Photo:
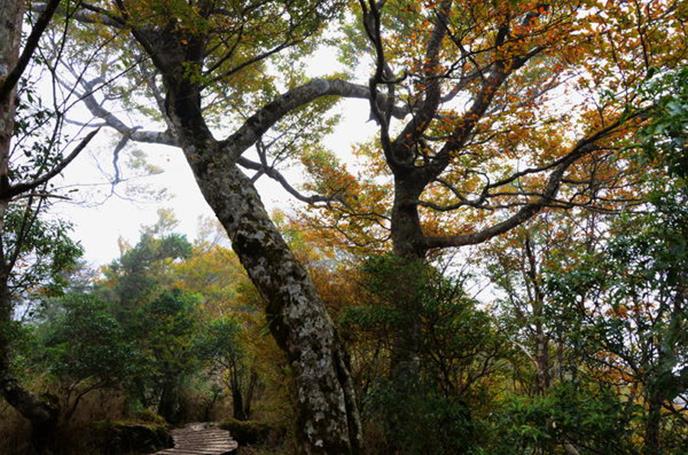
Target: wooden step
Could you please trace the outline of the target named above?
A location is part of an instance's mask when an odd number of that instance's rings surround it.
[[[209,423],[195,423],[187,425],[183,428],[174,429],[171,432],[175,447],[156,452],[152,455],[223,455],[235,453],[238,447],[238,443],[232,439],[229,432],[216,427]]]

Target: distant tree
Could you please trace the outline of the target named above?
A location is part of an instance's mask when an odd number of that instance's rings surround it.
[[[480,443],[480,413],[489,408],[493,391],[489,390],[490,378],[499,373],[510,350],[489,314],[478,309],[476,301],[465,293],[463,279],[444,275],[434,267],[422,262],[411,263],[393,255],[368,258],[362,267],[357,302],[340,310],[340,322],[343,334],[352,346],[354,371],[362,373],[358,384],[364,412],[364,420],[371,428],[383,427],[384,440],[372,442],[381,452],[422,453],[468,453]],[[404,376],[408,383],[399,383],[400,377],[390,378],[389,373],[396,365],[394,346],[398,346],[399,329],[411,324],[415,325],[419,338],[416,343],[417,376]],[[414,311],[401,311],[396,304],[399,298],[407,297],[410,289],[414,294]],[[396,279],[402,275],[405,279],[403,288]]]
[[[193,341],[198,329],[197,309],[200,302],[200,296],[181,292],[173,289],[164,291],[156,298],[140,308],[136,313],[136,323],[129,327],[135,330],[135,336],[142,352],[146,373],[144,377],[150,381],[147,387],[157,403],[157,413],[171,423],[178,422],[180,407],[180,390],[185,377],[199,368],[199,359],[194,354]]]
[[[136,370],[137,358],[137,347],[113,315],[111,305],[90,294],[79,294],[71,293],[50,302],[50,318],[41,321],[38,332],[39,337],[38,342],[42,352],[36,353],[42,365],[59,384],[60,397],[63,401],[62,408],[62,417],[66,422],[74,415],[82,399],[95,390],[111,388],[120,388]]]
[[[226,316],[211,321],[206,325],[197,341],[197,348],[200,352],[200,356],[211,364],[211,369],[217,371],[222,379],[224,384],[231,393],[233,409],[233,417],[238,420],[247,420],[251,418],[252,404],[259,378],[256,369],[250,364],[241,335],[243,329],[241,323],[230,316]]]

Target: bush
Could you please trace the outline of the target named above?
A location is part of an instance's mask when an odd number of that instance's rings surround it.
[[[104,454],[139,453],[149,453],[173,446],[173,441],[167,427],[156,423],[146,422],[114,421],[100,421],[92,423],[92,428],[95,439],[94,446]]]
[[[376,453],[427,454],[466,454],[473,453],[477,438],[477,428],[467,404],[459,397],[446,397],[441,395],[433,385],[417,382],[405,384],[382,381],[374,387],[369,397],[367,421],[375,422],[380,425],[387,447],[378,448]]]
[[[551,388],[546,395],[528,398],[515,396],[506,399],[503,407],[492,415],[495,425],[491,434],[499,435],[490,453],[498,454],[557,453],[565,442],[569,442],[578,447],[586,448],[590,453],[619,454],[633,453],[630,424],[626,415],[624,405],[611,390],[595,385],[588,386],[568,383],[562,383]]]
[[[152,410],[147,408],[143,409],[135,412],[134,415],[136,422],[143,422],[155,424],[161,426],[166,426],[166,422],[164,418]]]

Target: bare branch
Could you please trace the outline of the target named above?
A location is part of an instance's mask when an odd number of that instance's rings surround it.
[[[41,176],[30,182],[20,183],[12,186],[7,190],[6,194],[0,195],[0,198],[11,198],[25,192],[30,191],[46,183],[64,170],[83,150],[100,130],[100,127],[86,135],[69,155],[58,163],[55,167]]]

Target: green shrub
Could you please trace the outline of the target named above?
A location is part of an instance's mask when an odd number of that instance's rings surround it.
[[[166,426],[167,423],[164,418],[152,410],[147,408],[139,410],[134,413],[134,417],[136,421],[151,423],[162,426]]]
[[[155,423],[130,421],[108,421],[95,422],[91,424],[94,437],[94,445],[102,454],[141,453],[149,453],[173,446],[173,441],[167,426]]]
[[[268,443],[277,445],[286,433],[286,429],[279,427],[255,421],[242,421],[231,418],[220,423],[221,428],[229,431],[231,435],[240,445],[259,444]]]

